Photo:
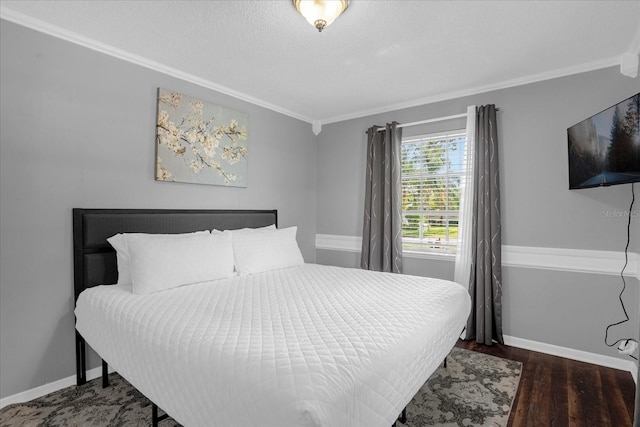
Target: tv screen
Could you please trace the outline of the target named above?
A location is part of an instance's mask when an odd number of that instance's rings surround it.
[[[613,185],[640,181],[640,93],[639,93],[567,129],[568,138],[569,170],[569,189],[575,189]]]

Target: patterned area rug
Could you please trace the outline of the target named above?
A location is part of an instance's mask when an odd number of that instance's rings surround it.
[[[447,360],[447,367],[440,366],[407,407],[407,427],[447,426],[506,426],[513,401],[517,391],[522,367],[522,363],[457,348],[454,348]],[[98,426],[102,427],[151,426],[151,405],[147,399],[117,374],[110,374],[110,387],[102,390],[100,379],[93,380],[81,387],[72,386],[26,403],[10,405],[0,410],[0,427],[71,426]],[[161,427],[177,426],[171,418],[160,422]],[[404,426],[397,422],[398,427]]]
[[[507,425],[513,402],[518,389],[523,363],[461,349],[455,347],[447,359],[447,367],[440,366],[407,406],[407,427],[437,426],[442,427],[467,426],[488,426],[503,427]]]

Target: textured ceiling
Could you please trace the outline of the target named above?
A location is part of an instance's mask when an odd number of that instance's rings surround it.
[[[0,17],[136,62],[188,77],[192,80],[310,122],[326,123],[457,96],[620,64],[621,54],[640,54],[640,1],[382,1],[352,0],[348,11],[320,34],[300,16],[288,0],[232,1],[2,1],[0,6]]]

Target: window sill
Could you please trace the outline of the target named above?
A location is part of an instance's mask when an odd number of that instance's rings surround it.
[[[446,261],[455,262],[456,255],[454,254],[443,253],[431,252],[427,252],[409,251],[403,250],[403,257],[421,259],[428,259],[442,261]]]

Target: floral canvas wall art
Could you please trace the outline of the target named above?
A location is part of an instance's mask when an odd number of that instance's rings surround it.
[[[156,133],[156,180],[242,187],[247,187],[248,135],[248,114],[186,96],[180,93],[159,88],[158,95]]]

